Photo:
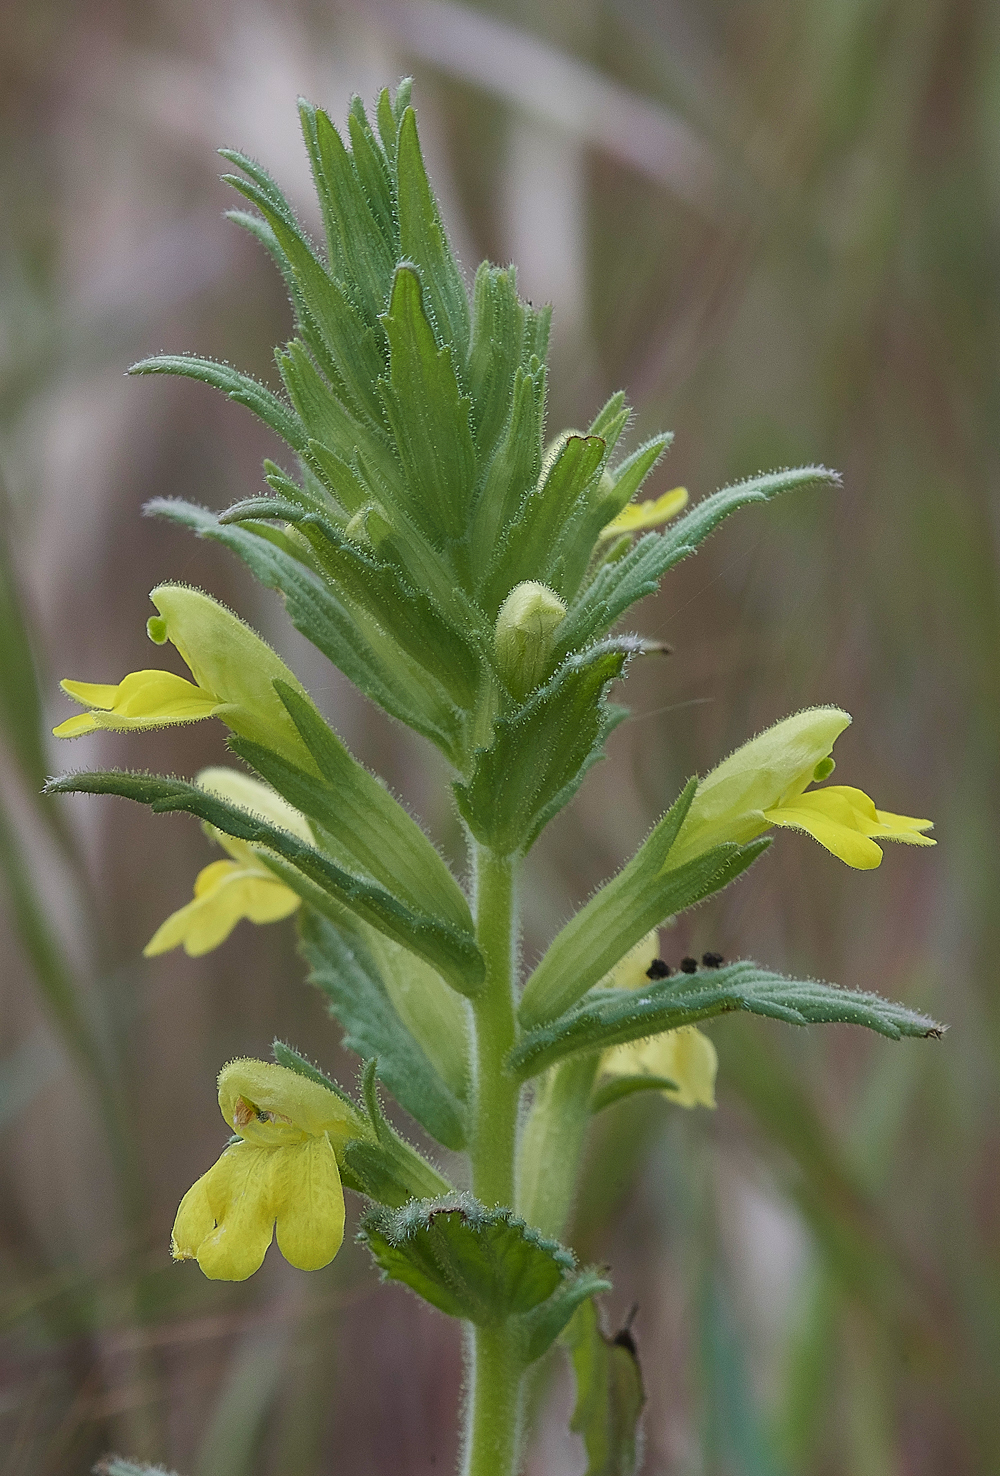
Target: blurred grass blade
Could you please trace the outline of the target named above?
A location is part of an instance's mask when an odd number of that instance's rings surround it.
[[[200,1443],[192,1476],[251,1476],[257,1469],[262,1430],[270,1415],[288,1360],[288,1346],[291,1323],[286,1321],[249,1333],[234,1351],[207,1430]]]
[[[708,1268],[700,1307],[700,1336],[702,1369],[704,1384],[705,1453],[709,1469],[738,1472],[740,1476],[784,1476],[770,1446],[757,1402],[748,1378],[746,1357],[739,1341],[734,1315],[717,1267],[714,1262]]]

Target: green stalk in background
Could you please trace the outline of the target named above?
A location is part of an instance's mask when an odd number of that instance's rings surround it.
[[[469,1387],[461,1452],[465,1476],[515,1476],[526,1448],[526,1377],[560,1340],[578,1382],[572,1428],[582,1436],[590,1474],[636,1470],[643,1385],[630,1335],[607,1340],[593,1299],[610,1285],[563,1244],[591,1116],[638,1092],[656,1090],[683,1107],[714,1106],[715,1048],[699,1024],[738,1010],[794,1024],[856,1023],[892,1039],[939,1035],[934,1021],[882,998],[707,955],[675,974],[659,957],[658,926],[737,879],[768,846],[772,829],[799,828],[852,868],[877,868],[886,839],[928,847],[930,822],[881,810],[853,784],[830,784],[833,745],[852,719],[834,705],[790,715],[741,747],[667,806],[636,853],[563,927],[526,980],[519,963],[518,869],[542,830],[572,798],[625,712],[609,695],[647,645],[619,621],[733,511],[836,476],[819,466],[755,476],[687,507],[683,488],[637,500],[671,440],[662,434],[623,454],[630,413],[619,392],[588,425],[545,438],[548,315],[519,299],[514,268],[479,267],[470,301],[424,170],[408,85],[380,96],[373,120],[355,97],[344,140],[324,113],[303,103],[300,113],[327,239],[314,248],[275,182],[249,157],[226,151],[251,212],[233,213],[273,256],[289,290],[296,334],[276,355],[280,394],[225,364],[183,355],[142,361],[133,372],[180,374],[211,384],[256,413],[285,443],[287,466],[265,463],[268,491],[218,513],[175,500],[150,510],[230,549],[283,598],[292,623],[377,705],[434,744],[446,758],[470,854],[471,897],[408,811],[353,757],[287,666],[235,615],[201,590],[158,584],[148,635],[177,649],[191,679],[150,666],[109,685],[66,680],[63,689],[83,710],[58,725],[57,737],[221,719],[240,767],[207,770],[190,781],[129,771],[77,774],[52,782],[50,792],[112,793],[198,817],[226,853],[199,874],[192,901],[160,927],[146,951],[210,952],[244,916],[259,924],[297,912],[302,953],[345,1038],[366,1064],[356,1097],[279,1041],[273,1063],[237,1059],[219,1073],[219,1106],[234,1139],[181,1201],[172,1252],[217,1280],[242,1280],[259,1268],[273,1237],[291,1265],[315,1271],[334,1259],[344,1234],[344,1188],[366,1201],[359,1234],[382,1272],[465,1324]],[[440,1144],[457,1155],[451,1177],[403,1140],[383,1115],[378,1083]]]

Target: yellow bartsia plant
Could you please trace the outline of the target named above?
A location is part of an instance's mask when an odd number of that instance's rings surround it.
[[[851,719],[837,707],[811,709],[776,724],[683,791],[629,860],[564,924],[526,980],[519,921],[526,852],[577,791],[626,711],[610,695],[647,642],[620,626],[627,613],[735,511],[838,477],[816,465],[752,476],[688,505],[683,487],[639,499],[671,438],[666,431],[625,452],[630,416],[623,392],[613,393],[585,430],[548,432],[548,314],[519,297],[515,269],[481,264],[470,297],[426,176],[406,81],[370,115],[355,97],[344,138],[326,113],[301,103],[303,132],[318,191],[326,248],[317,248],[276,184],[254,160],[227,150],[234,185],[258,214],[237,215],[280,261],[296,323],[277,355],[272,388],[230,366],[187,354],[144,360],[134,371],[200,379],[255,413],[288,448],[264,469],[267,491],[220,511],[160,498],[148,510],[230,550],[280,599],[292,624],[370,700],[441,752],[468,852],[456,870],[389,787],[353,755],[269,645],[207,593],[170,583],[152,590],[151,640],[174,645],[189,674],[142,669],[114,684],[62,683],[84,710],[55,728],[58,737],[221,719],[232,751],[258,778],[214,767],[195,780],[120,769],[64,776],[49,791],[112,794],[199,818],[226,853],[198,874],[194,897],[162,923],[145,952],[207,953],[244,917],[259,923],[296,913],[298,944],[348,1048],[364,1062],[357,1108],[293,1047],[275,1041],[276,1063],[235,1060],[219,1076],[219,1106],[235,1139],[182,1200],[172,1250],[216,1279],[244,1279],[260,1266],[273,1236],[293,1266],[318,1269],[335,1256],[345,1233],[342,1183],[368,1200],[358,1231],[382,1272],[465,1324],[464,1476],[518,1476],[526,1444],[531,1366],[566,1332],[580,1383],[573,1424],[608,1470],[634,1470],[642,1387],[632,1350],[616,1339],[613,1362],[589,1301],[609,1284],[555,1241],[570,1223],[591,1117],[637,1090],[657,1089],[682,1106],[714,1105],[715,1049],[698,1024],[739,1010],[799,1025],[850,1022],[896,1038],[938,1033],[935,1022],[868,992],[781,976],[747,958],[674,976],[653,969],[657,925],[723,889],[765,851],[771,827],[803,828],[851,867],[877,866],[885,838],[926,846],[928,822],[879,810],[863,790],[828,784],[833,744]],[[375,1078],[461,1166],[462,1191],[397,1135],[381,1110]]]

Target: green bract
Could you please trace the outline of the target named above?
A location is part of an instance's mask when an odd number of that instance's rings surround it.
[[[215,387],[259,417],[284,444],[283,464],[264,463],[266,491],[219,511],[159,499],[147,509],[231,550],[282,600],[291,622],[372,701],[435,745],[450,763],[451,791],[468,840],[471,886],[463,885],[409,811],[348,750],[291,672],[249,628],[203,592],[158,585],[150,635],[176,644],[195,682],[158,669],[132,673],[115,685],[68,682],[65,690],[90,710],[60,724],[61,737],[105,727],[135,731],[218,716],[230,728],[229,749],[260,778],[208,785],[132,772],[81,773],[52,782],[51,792],[112,793],[201,818],[231,856],[204,869],[180,922],[197,912],[199,946],[176,920],[156,934],[154,953],[182,940],[202,953],[246,918],[296,917],[310,976],[364,1067],[355,1099],[289,1046],[275,1042],[276,1067],[246,1061],[225,1111],[241,1135],[184,1198],[176,1247],[228,1276],[248,1275],[266,1252],[272,1226],[294,1265],[325,1265],[341,1242],[344,1185],[370,1201],[360,1233],[382,1271],[468,1325],[470,1361],[464,1465],[467,1476],[512,1476],[521,1458],[524,1372],[562,1334],[578,1379],[573,1427],[583,1436],[593,1474],[634,1470],[643,1390],[631,1337],[605,1338],[591,1298],[609,1284],[562,1246],[590,1116],[641,1089],[680,1089],[668,1076],[634,1072],[597,1084],[606,1050],[739,1009],[793,1023],[852,1021],[891,1037],[935,1034],[935,1022],[870,995],[777,975],[746,961],[667,978],[655,969],[655,927],[736,879],[767,846],[770,826],[804,828],[853,866],[878,865],[880,837],[927,845],[927,822],[881,811],[855,788],[807,789],[829,776],[831,743],[850,719],[837,708],[816,709],[779,723],[681,793],[630,860],[560,930],[522,990],[516,898],[520,865],[541,830],[572,798],[626,710],[609,696],[645,643],[616,624],[733,511],[836,476],[819,466],[759,475],[709,496],[658,532],[687,502],[683,487],[628,509],[671,441],[666,433],[622,452],[630,411],[617,392],[584,429],[545,434],[548,314],[519,299],[514,268],[481,265],[468,292],[424,171],[408,83],[379,97],[373,121],[354,98],[343,137],[324,112],[302,103],[301,120],[323,220],[324,243],[313,244],[270,176],[245,155],[225,151],[250,212],[232,214],[272,255],[290,294],[294,336],[277,350],[273,388],[227,365],[182,355],[143,360],[133,374],[180,374]],[[381,1108],[376,1077],[435,1142],[468,1158],[460,1173],[442,1173],[392,1129]],[[612,972],[640,944],[651,947],[629,989]],[[276,1083],[266,1101],[252,1099],[254,1082]],[[325,1225],[323,1205],[338,1206],[339,1224]],[[306,1099],[330,1110],[301,1116]]]

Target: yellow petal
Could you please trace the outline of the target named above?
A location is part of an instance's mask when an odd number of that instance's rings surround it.
[[[99,724],[93,711],[74,715],[52,729],[52,735],[61,738],[71,738],[98,730]]]
[[[204,1274],[211,1279],[238,1281],[246,1279],[260,1268],[273,1235],[274,1215],[271,1196],[272,1150],[241,1142],[226,1149],[219,1161],[205,1177],[208,1203],[217,1225],[198,1246],[197,1259]]]
[[[53,730],[55,736],[71,737],[97,729],[123,730],[148,728],[195,721],[212,715],[220,704],[215,695],[172,673],[159,670],[144,670],[129,674],[116,687],[63,680],[60,686],[74,699],[91,708],[90,712],[68,720]]]
[[[282,1254],[291,1265],[304,1270],[319,1269],[333,1260],[343,1241],[345,1213],[343,1190],[333,1149],[326,1135],[312,1138],[301,1144],[274,1150],[271,1185],[272,1203],[275,1210],[277,1242]]]
[[[209,1203],[206,1181],[209,1175],[200,1177],[184,1196],[178,1209],[172,1232],[171,1243],[171,1252],[174,1259],[193,1259],[197,1257],[198,1250],[205,1239],[214,1230],[216,1222]]]
[[[936,845],[936,840],[919,833],[933,827],[933,821],[898,815],[877,809],[876,813],[879,823],[886,828],[876,832],[884,838],[906,843],[925,846]]]
[[[211,951],[227,939],[239,921],[245,918],[260,924],[276,921],[288,916],[300,905],[299,897],[282,883],[268,874],[263,866],[248,868],[230,860],[219,860],[202,869],[196,879],[193,900],[166,919],[144,949],[144,957],[156,956],[182,944],[190,957],[197,957]]]
[[[625,533],[631,533],[655,527],[672,518],[685,507],[688,501],[687,489],[678,487],[663,494],[658,498],[628,505],[609,523],[605,526],[600,535],[602,540],[615,538]]]
[[[81,683],[63,679],[59,684],[65,692],[77,701],[85,706],[107,710],[112,710],[119,694],[119,685]]]
[[[881,863],[882,851],[876,840],[901,840],[911,844],[930,845],[936,842],[919,833],[932,822],[877,811],[871,798],[861,790],[847,786],[828,786],[822,789],[808,791],[764,814],[769,823],[803,829],[845,863],[857,869],[873,869]]]
[[[687,1109],[698,1105],[715,1108],[714,1088],[718,1062],[715,1047],[711,1040],[693,1025],[662,1033],[647,1040],[613,1048],[601,1058],[602,1073],[618,1076],[646,1075],[665,1078],[677,1083],[677,1089],[664,1089],[662,1095]]]

